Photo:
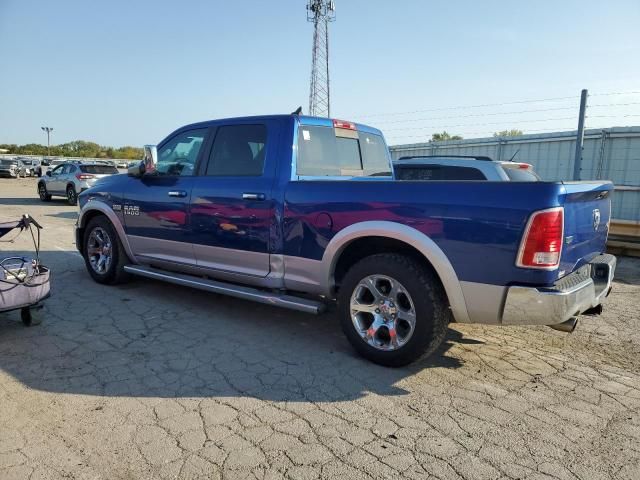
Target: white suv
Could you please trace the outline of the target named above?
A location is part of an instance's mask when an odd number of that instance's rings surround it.
[[[95,161],[86,163],[76,162],[65,162],[48,171],[38,182],[38,195],[42,201],[49,201],[52,196],[65,196],[70,204],[74,206],[77,202],[77,197],[79,193],[91,187],[99,179],[103,177],[120,173],[115,166],[106,162]]]
[[[468,156],[443,155],[439,156],[424,156],[402,157],[393,162],[394,179],[399,180],[473,180],[529,182],[540,181],[540,177],[535,173],[531,164],[519,162],[505,161],[495,161],[488,157],[482,156]]]

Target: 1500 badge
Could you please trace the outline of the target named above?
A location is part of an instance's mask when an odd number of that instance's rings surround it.
[[[126,205],[123,207],[123,211],[125,215],[139,215],[140,211],[139,206],[130,205]]]
[[[130,205],[126,205],[123,207],[119,204],[113,204],[112,207],[113,211],[122,211],[126,215],[136,215],[136,216],[140,214],[140,211],[139,206]]]

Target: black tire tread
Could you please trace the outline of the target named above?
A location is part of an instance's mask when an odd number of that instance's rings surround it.
[[[355,334],[348,309],[352,290],[348,285],[358,283],[362,277],[359,271],[371,263],[380,263],[394,266],[408,272],[414,277],[422,292],[427,298],[433,309],[432,323],[431,328],[423,338],[411,338],[403,349],[394,352],[385,359],[384,355],[392,352],[377,352],[373,355],[367,355],[367,349],[373,349],[367,345],[358,337],[357,340],[361,343],[360,347],[353,345],[361,354],[370,360],[383,365],[393,367],[400,367],[423,359],[433,354],[439,347],[446,337],[448,326],[451,320],[451,315],[445,291],[435,273],[409,256],[397,253],[383,253],[372,255],[361,260],[352,266],[344,277],[338,297],[341,318],[341,322],[346,335],[352,343],[355,338],[347,331],[348,327]],[[405,354],[399,354],[405,348],[409,348]]]
[[[124,266],[128,264],[129,260],[118,235],[110,220],[105,215],[98,215],[90,220],[85,229],[82,248],[82,252],[88,272],[95,281],[102,284],[114,285],[124,283],[130,279],[130,275],[124,270]],[[99,226],[107,230],[112,240],[112,255],[115,255],[110,271],[104,275],[100,275],[93,271],[88,259],[86,251],[88,237],[93,227]]]

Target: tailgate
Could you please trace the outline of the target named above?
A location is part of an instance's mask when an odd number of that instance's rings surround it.
[[[572,272],[605,251],[608,234],[611,211],[611,196],[614,187],[611,182],[563,182],[564,192],[561,198],[564,208],[564,242],[559,270],[559,278]]]

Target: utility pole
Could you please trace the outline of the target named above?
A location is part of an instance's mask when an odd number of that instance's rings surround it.
[[[580,180],[580,175],[582,160],[584,137],[584,131],[586,107],[588,95],[588,89],[582,89],[581,94],[578,127],[576,141],[576,146],[574,162],[573,180],[577,181]]]
[[[328,23],[335,20],[335,5],[333,0],[308,0],[307,7],[307,21],[314,23],[314,30],[312,56],[312,65],[309,100],[309,115],[316,116],[330,117],[330,93],[329,70],[329,42]]]
[[[47,155],[49,158],[50,154],[50,134],[53,130],[53,128],[51,127],[44,127],[44,126],[40,128],[47,133]]]

